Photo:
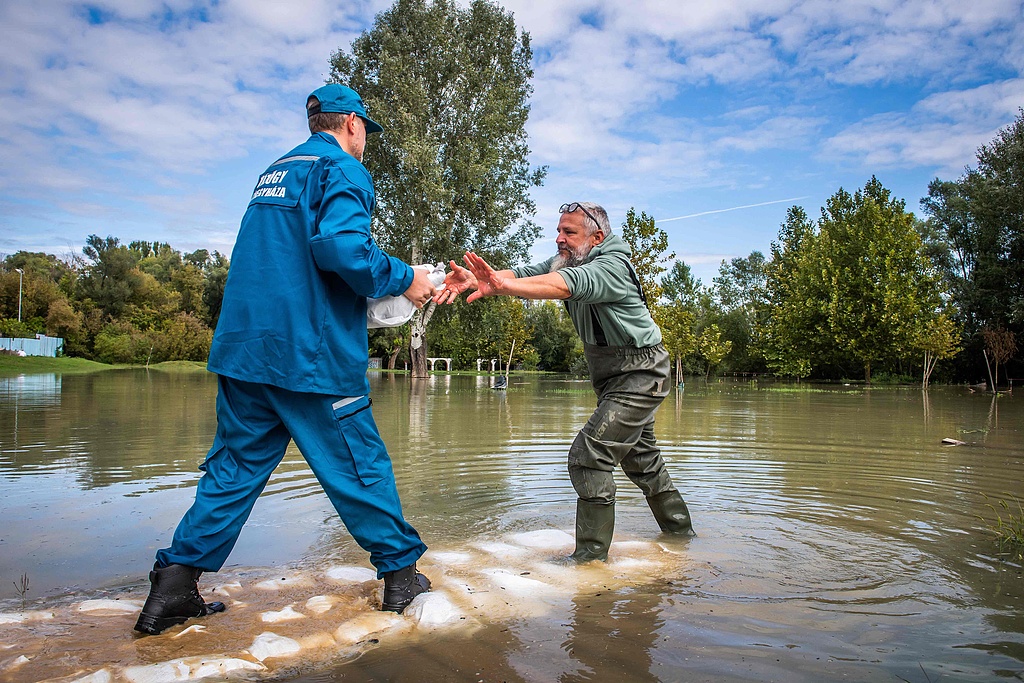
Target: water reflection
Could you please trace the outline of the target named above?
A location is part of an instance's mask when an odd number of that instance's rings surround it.
[[[615,596],[614,602],[595,600],[603,595],[578,595],[573,597],[568,628],[568,636],[561,645],[578,669],[571,671],[565,671],[556,679],[563,683],[576,683],[584,681],[604,681],[613,679],[643,682],[660,680],[652,671],[651,654],[661,637],[660,632],[664,623],[660,608],[660,597],[643,590],[629,590]],[[608,612],[594,611],[606,607]]]
[[[509,603],[520,613],[484,614],[476,635],[453,634],[422,642],[388,641],[335,672],[349,680],[422,680],[417,674],[492,672],[496,679],[584,681],[617,674],[627,680],[768,679],[921,680],[921,665],[931,678],[982,679],[1024,669],[1024,601],[1021,566],[997,554],[987,527],[992,503],[1024,490],[1024,407],[1013,399],[938,387],[932,390],[694,382],[669,397],[658,414],[656,430],[674,479],[689,503],[699,537],[685,544],[660,535],[641,496],[621,476],[616,535],[620,559],[631,559],[630,541],[659,543],[677,559],[647,574],[650,583],[579,588],[556,573],[543,613],[526,611],[526,598]],[[0,613],[12,608],[12,582],[27,571],[37,606],[67,595],[88,596],[132,589],[144,597],[145,569],[188,505],[215,427],[215,380],[204,373],[110,371],[88,375],[0,377],[0,586]],[[473,570],[516,567],[536,578],[547,558],[501,557],[505,535],[573,527],[574,495],[565,470],[566,448],[594,406],[590,385],[565,379],[511,379],[508,391],[493,391],[488,377],[433,376],[422,382],[382,373],[371,376],[375,416],[392,456],[406,515],[425,538],[440,580],[491,581],[490,575],[453,572],[450,553],[489,551]],[[260,499],[227,571],[288,566],[308,570],[364,560],[293,447]],[[966,442],[961,448],[941,446],[947,436]]]

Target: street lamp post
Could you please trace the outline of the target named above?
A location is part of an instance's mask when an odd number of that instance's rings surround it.
[[[17,268],[15,269],[19,274],[19,299],[18,318],[18,322],[21,323],[22,317],[22,289],[23,277],[24,273],[23,269]]]

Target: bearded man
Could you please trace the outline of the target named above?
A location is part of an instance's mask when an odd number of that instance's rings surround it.
[[[577,496],[575,561],[607,560],[614,529],[616,487],[612,473],[617,466],[642,490],[658,524],[664,532],[690,536],[694,535],[687,506],[672,482],[654,435],[654,413],[670,390],[670,365],[660,330],[651,315],[631,261],[629,245],[612,232],[606,211],[595,203],[577,202],[561,205],[556,241],[558,253],[542,263],[496,272],[484,259],[472,252],[464,255],[465,269],[453,262],[443,291],[433,299],[439,303],[451,303],[462,291],[475,290],[466,298],[469,303],[486,296],[508,295],[522,298],[562,300],[578,334],[582,338],[592,384],[598,399],[597,409],[577,435],[568,452],[568,472]]]

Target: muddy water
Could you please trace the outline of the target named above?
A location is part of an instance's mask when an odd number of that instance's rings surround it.
[[[297,452],[291,450],[258,504],[224,572],[202,577],[203,590],[229,603],[229,612],[170,630],[159,638],[135,638],[130,633],[154,551],[166,543],[187,506],[214,428],[215,381],[205,374],[113,370],[89,375],[0,377],[0,680],[164,681],[204,675],[311,681],[575,681],[620,679],[634,681],[1015,680],[1024,678],[1024,577],[1020,560],[998,554],[989,531],[998,502],[1024,493],[1024,403],[1011,395],[995,399],[960,388],[904,389],[692,382],[660,409],[656,429],[677,484],[690,504],[699,536],[687,542],[660,535],[638,491],[622,476],[611,563],[575,569],[557,561],[570,550],[575,497],[563,466],[567,446],[593,407],[588,384],[547,378],[513,379],[508,392],[491,391],[483,379],[437,376],[422,382],[372,375],[376,418],[391,452],[406,513],[431,548],[420,564],[434,581],[436,601],[394,620],[374,610],[379,591],[363,554],[347,534]],[[24,574],[30,583],[23,597],[18,585]],[[946,436],[968,445],[943,447]]]

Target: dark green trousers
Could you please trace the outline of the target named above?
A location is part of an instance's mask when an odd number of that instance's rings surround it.
[[[568,467],[570,478],[579,498],[590,503],[609,505],[614,503],[616,490],[613,474],[616,467],[620,467],[630,480],[649,498],[674,488],[657,443],[653,429],[655,412],[669,392],[671,387],[669,355],[661,344],[647,348],[613,347],[585,344],[585,352],[598,402],[597,408],[575,439],[568,452]]]

